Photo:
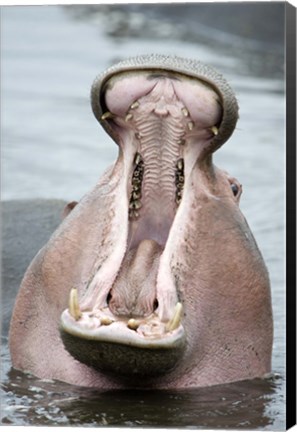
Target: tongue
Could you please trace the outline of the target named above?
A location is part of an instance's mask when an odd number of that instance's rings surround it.
[[[149,315],[157,308],[156,291],[156,280],[159,263],[159,259],[163,249],[158,243],[153,240],[141,240],[139,245],[128,252],[123,261],[117,277],[110,292],[110,296],[109,307],[113,314],[128,317],[144,317]]]

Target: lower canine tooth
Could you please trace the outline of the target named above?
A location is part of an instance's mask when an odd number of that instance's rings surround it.
[[[173,316],[166,326],[166,331],[172,331],[178,328],[180,324],[182,316],[183,311],[183,307],[181,303],[179,302],[178,302],[175,307]]]
[[[81,313],[78,301],[78,293],[76,288],[72,288],[70,292],[69,305],[69,312],[71,315],[76,321],[80,319],[82,314]]]

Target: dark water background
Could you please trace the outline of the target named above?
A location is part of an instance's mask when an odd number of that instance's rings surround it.
[[[134,55],[153,52],[193,57],[213,65],[222,72],[236,92],[240,107],[240,120],[233,136],[215,156],[215,163],[239,179],[244,189],[241,206],[262,252],[270,273],[275,327],[273,354],[273,373],[270,378],[208,388],[183,391],[145,391],[98,392],[61,383],[45,382],[11,369],[7,343],[7,327],[15,294],[7,283],[2,285],[2,298],[5,308],[1,357],[2,373],[1,417],[3,425],[22,425],[139,426],[279,430],[285,428],[285,342],[284,219],[285,114],[284,105],[284,3],[265,3],[156,5],[1,7],[2,42],[1,83],[2,123],[2,197],[12,209],[16,200],[49,199],[78,200],[93,187],[104,170],[117,156],[116,146],[100,128],[92,114],[89,102],[90,85],[97,74],[116,61]],[[15,213],[16,223],[23,215]]]

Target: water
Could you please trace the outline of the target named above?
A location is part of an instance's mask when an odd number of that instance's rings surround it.
[[[78,200],[94,186],[104,169],[114,161],[117,153],[116,145],[107,137],[94,118],[89,103],[89,88],[95,76],[114,62],[129,56],[153,52],[173,54],[197,58],[213,65],[225,75],[237,94],[240,107],[240,120],[233,136],[215,156],[215,163],[239,179],[244,189],[241,207],[257,240],[269,270],[271,279],[275,330],[273,353],[273,376],[269,379],[188,391],[156,392],[98,392],[61,383],[43,382],[31,376],[11,370],[6,335],[2,339],[2,423],[9,425],[78,425],[86,426],[106,425],[260,429],[275,430],[285,428],[285,354],[284,215],[284,85],[280,66],[283,60],[274,45],[266,45],[264,50],[259,41],[253,40],[248,48],[242,44],[241,35],[236,37],[223,31],[211,32],[207,26],[197,26],[177,25],[175,20],[165,20],[160,11],[144,16],[140,8],[129,13],[101,6],[101,9],[70,7],[2,7],[2,200],[14,200],[40,198],[58,198],[71,201]],[[2,295],[5,299],[9,288],[4,286]]]

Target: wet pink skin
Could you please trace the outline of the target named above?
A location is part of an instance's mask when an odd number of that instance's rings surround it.
[[[113,115],[108,124],[118,135],[119,156],[114,166],[108,169],[94,188],[76,206],[73,202],[65,210],[65,218],[49,241],[33,260],[25,275],[15,304],[10,331],[10,347],[13,366],[42,378],[55,379],[78,385],[108,389],[129,387],[129,380],[97,370],[74,358],[65,348],[60,335],[61,314],[68,308],[70,289],[77,287],[81,308],[107,305],[107,295],[111,292],[110,309],[115,317],[147,316],[155,311],[163,324],[169,321],[177,300],[183,305],[182,325],[187,343],[175,368],[160,376],[131,382],[130,387],[169,388],[183,388],[207,386],[263,376],[271,370],[272,322],[269,277],[261,255],[246,221],[239,208],[241,186],[238,181],[212,164],[212,151],[208,150],[213,138],[212,126],[220,123],[222,108],[215,91],[206,86],[188,79],[176,79],[171,76],[149,76],[141,72],[111,81],[105,95],[106,107]],[[133,161],[137,152],[142,155],[145,167],[141,199],[142,205],[136,218],[129,216],[129,206]],[[176,163],[181,157],[184,162],[184,187],[181,201],[177,205],[174,178]]]

